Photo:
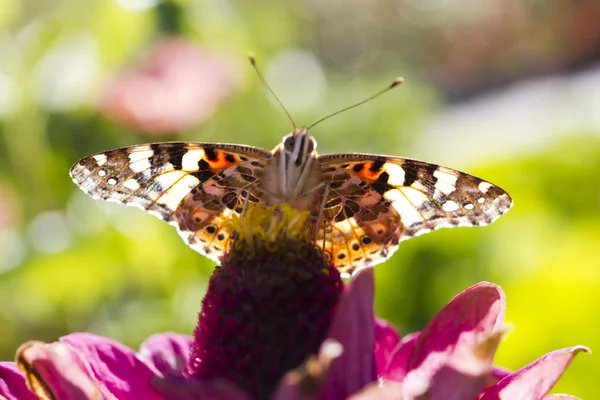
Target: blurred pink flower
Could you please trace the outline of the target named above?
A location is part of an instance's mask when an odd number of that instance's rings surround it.
[[[492,366],[492,359],[501,336],[505,305],[504,295],[499,287],[485,282],[473,286],[458,295],[431,320],[422,331],[400,338],[392,326],[373,317],[373,274],[371,268],[360,272],[346,288],[340,300],[326,340],[318,355],[310,357],[304,364],[284,375],[270,399],[278,400],[341,399],[362,400],[377,399],[512,400],[567,400],[576,398],[568,395],[548,395],[549,391],[565,370],[576,354],[587,349],[579,346],[554,351],[513,373]],[[17,363],[0,363],[0,395],[9,400],[25,400],[41,398],[79,399],[218,400],[252,400],[249,394],[223,379],[206,380],[191,379],[184,370],[193,342],[191,337],[169,333],[153,336],[144,342],[138,354],[114,341],[85,333],[70,334],[54,344],[33,342],[23,345],[17,354]],[[265,356],[261,363],[268,365],[274,361]]]
[[[164,39],[154,45],[145,59],[141,64],[123,72],[113,80],[104,93],[100,107],[104,114],[118,123],[139,131],[151,134],[165,134],[180,133],[206,121],[224,99],[232,93],[237,83],[226,61],[201,49],[192,43],[182,38],[173,37]]]
[[[21,208],[20,210],[18,199],[11,187],[5,186],[0,186],[0,231],[4,228],[15,228],[19,226],[21,221]]]

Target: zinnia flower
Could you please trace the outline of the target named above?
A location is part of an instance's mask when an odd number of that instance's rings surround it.
[[[218,106],[233,90],[236,84],[229,67],[223,59],[200,49],[192,43],[182,38],[171,37],[163,39],[153,46],[142,64],[125,71],[115,78],[105,91],[100,107],[101,111],[111,119],[132,129],[151,134],[163,134],[178,133],[189,129],[207,120]]]
[[[419,332],[400,338],[394,328],[373,315],[374,282],[372,269],[362,269],[346,287],[342,285],[339,275],[300,234],[306,216],[290,210],[250,211],[243,225],[238,226],[238,240],[211,279],[194,337],[170,333],[155,335],[143,343],[139,354],[109,339],[85,333],[70,334],[51,344],[30,341],[18,350],[16,363],[0,363],[0,395],[10,400],[48,399],[253,400],[359,400],[378,399],[509,400],[576,399],[572,396],[547,394],[577,353],[588,350],[581,346],[554,351],[513,373],[493,367],[492,359],[503,333],[505,298],[499,286],[484,282],[474,285],[456,296]]]

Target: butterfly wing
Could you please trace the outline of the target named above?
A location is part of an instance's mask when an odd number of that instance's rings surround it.
[[[351,274],[356,266],[374,265],[387,259],[396,249],[399,242],[443,227],[487,225],[509,210],[513,203],[509,195],[499,187],[471,175],[446,167],[410,159],[364,154],[332,154],[318,157],[328,186],[328,194],[323,213],[323,225],[317,237],[323,243],[324,251],[343,273]]]
[[[233,214],[241,213],[241,206],[247,190],[258,178],[259,172],[271,155],[270,151],[248,146],[200,143],[171,142],[140,145],[117,149],[89,156],[78,161],[71,169],[70,174],[74,182],[91,197],[138,207],[175,226],[184,240],[195,250],[219,262],[230,243],[231,232],[223,225],[223,221]]]

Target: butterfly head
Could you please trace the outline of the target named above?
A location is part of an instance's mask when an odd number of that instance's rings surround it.
[[[274,159],[276,160],[278,180],[278,188],[272,192],[280,194],[282,200],[293,205],[295,199],[307,190],[305,186],[312,184],[309,178],[315,174],[314,168],[318,168],[318,164],[315,161],[317,156],[316,149],[316,141],[310,134],[307,128],[303,127],[295,130],[283,138],[281,142],[274,151]]]
[[[299,167],[303,166],[310,158],[314,157],[316,148],[316,141],[310,134],[306,128],[299,128],[301,129],[296,129],[291,133],[283,138],[280,149],[288,164],[292,164]]]

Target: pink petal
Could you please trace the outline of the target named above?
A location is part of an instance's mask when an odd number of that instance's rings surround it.
[[[350,397],[348,400],[412,400],[412,398],[408,397],[403,394],[403,389],[401,384],[396,382],[388,381],[381,383],[375,383],[371,384],[359,392]]]
[[[11,362],[0,362],[0,398],[8,400],[36,400],[39,398],[31,392],[27,387],[24,375],[19,370],[16,364]]]
[[[399,382],[402,381],[408,372],[408,362],[412,354],[416,342],[421,332],[415,332],[404,337],[394,350],[385,368],[383,375],[385,378]]]
[[[408,370],[422,369],[421,373],[432,376],[438,368],[442,367],[453,352],[461,351],[460,348],[464,346],[471,348],[476,345],[485,337],[500,329],[503,322],[505,307],[505,296],[500,287],[490,283],[482,282],[467,289],[459,294],[434,316],[422,331],[414,346],[413,352],[408,362]]]
[[[165,399],[157,393],[151,385],[151,380],[157,376],[151,368],[138,358],[135,352],[119,343],[106,338],[86,333],[75,333],[61,338],[60,342],[70,344],[89,364],[91,375],[113,395],[120,400],[134,399],[157,400]]]
[[[343,352],[342,346],[338,342],[328,339],[322,345],[318,355],[310,357],[304,364],[286,374],[283,378],[272,399],[273,400],[313,400],[316,398],[323,381],[327,375],[329,367],[334,359],[338,358]]]
[[[144,341],[140,348],[139,357],[149,365],[153,366],[163,375],[174,377],[180,377],[189,357],[190,348],[193,338],[190,336],[172,333],[154,334]]]
[[[332,362],[320,395],[320,399],[334,400],[348,397],[376,379],[374,352],[375,329],[374,324],[373,302],[374,296],[374,281],[372,268],[365,268],[356,275],[346,288],[338,305],[328,336],[342,345],[344,353]]]
[[[491,335],[476,346],[470,348],[462,347],[450,355],[445,365],[436,371],[429,383],[425,382],[428,387],[425,392],[413,394],[422,395],[429,400],[453,400],[476,399],[488,381],[492,368],[492,360],[503,335],[501,331]],[[416,376],[414,372],[422,372],[422,370],[417,370],[409,373],[403,382],[405,387],[411,389],[415,377],[418,379],[417,384],[423,386],[423,376]]]
[[[480,400],[539,400],[544,398],[564,372],[575,356],[580,352],[590,352],[585,346],[576,346],[574,347],[557,350],[547,354],[539,359],[502,379],[498,384],[485,390]]]
[[[216,381],[206,382],[195,380],[189,380],[181,378],[157,378],[153,381],[153,385],[167,400],[253,400],[234,385],[224,381]]]
[[[49,344],[38,342],[28,342],[21,346],[17,353],[17,365],[24,374],[28,384],[32,391],[37,394],[39,398],[80,400],[103,399],[105,393],[93,378],[85,361],[80,356],[75,349],[65,343],[56,342]]]
[[[498,381],[504,378],[512,373],[512,371],[502,367],[494,366],[492,370],[492,377],[497,381]]]
[[[554,394],[543,397],[543,400],[582,400],[579,398],[574,396],[563,394]]]
[[[508,369],[496,366],[493,366],[492,370],[487,383],[486,387],[492,386],[499,382],[502,379],[512,373],[512,371],[508,370]]]
[[[382,375],[388,362],[389,362],[391,355],[400,341],[400,338],[395,328],[385,320],[375,317],[375,362],[378,375]]]

